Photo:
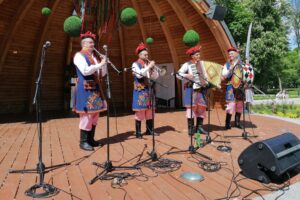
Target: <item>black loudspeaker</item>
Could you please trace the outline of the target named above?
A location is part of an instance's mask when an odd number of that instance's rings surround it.
[[[224,19],[227,9],[228,8],[216,5],[212,5],[214,6],[211,6],[205,15],[209,18],[212,19],[216,20],[220,20],[220,21],[224,20]]]
[[[284,134],[265,140],[252,144],[241,153],[238,159],[238,163],[242,171],[243,175],[251,179],[254,179],[264,183],[277,182],[282,182],[286,173],[296,167],[300,164],[300,141],[296,136],[291,133],[284,133]]]

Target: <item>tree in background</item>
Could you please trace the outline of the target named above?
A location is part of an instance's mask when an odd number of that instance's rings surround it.
[[[296,48],[291,51],[289,51],[285,57],[283,59],[283,64],[282,77],[283,87],[298,87],[300,84],[300,78],[298,73],[300,70],[300,60],[298,56],[298,49]]]
[[[300,59],[300,56],[300,23],[300,1],[298,0],[291,0],[291,12],[289,18],[291,20],[289,20],[291,24],[291,28],[295,34],[295,37],[298,49],[298,55]]]
[[[251,62],[255,69],[255,85],[257,85],[264,89],[271,87],[277,86],[281,75],[284,68],[282,59],[285,55],[288,49],[287,28],[283,23],[283,18],[287,15],[288,9],[288,3],[284,0],[214,0],[219,5],[227,6],[228,12],[225,20],[236,42],[241,43],[242,57],[244,51],[247,35],[248,27],[252,20],[253,22],[253,28],[251,38]]]

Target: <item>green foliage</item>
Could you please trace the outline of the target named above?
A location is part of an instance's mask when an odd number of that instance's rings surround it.
[[[165,22],[166,21],[166,17],[162,15],[161,17],[160,15],[160,20],[161,22]]]
[[[79,17],[75,16],[71,16],[67,18],[64,22],[64,31],[70,35],[72,37],[78,37],[80,35],[81,25],[81,19]]]
[[[283,68],[282,73],[283,73],[282,78],[284,88],[285,87],[297,87],[297,85],[300,85],[300,78],[298,72],[299,70],[300,72],[300,61],[298,55],[298,50],[296,49],[293,50],[288,52],[286,56],[282,59],[283,64]]]
[[[42,15],[47,16],[49,16],[51,13],[52,12],[50,8],[46,7],[43,7],[41,11]]]
[[[185,45],[190,47],[194,46],[198,44],[200,40],[200,38],[199,34],[195,31],[191,29],[192,30],[189,30],[185,33],[183,37],[183,41]]]
[[[247,37],[248,27],[253,20],[254,15],[253,11],[248,8],[246,3],[243,3],[238,0],[215,0],[215,2],[219,5],[221,5],[227,8],[227,12],[225,16],[225,20],[227,24],[229,29],[234,37],[235,41],[240,43],[242,48],[244,47],[242,46],[246,43]]]
[[[131,26],[135,24],[136,24],[137,20],[137,13],[133,8],[129,7],[126,8],[121,11],[120,20],[122,24],[127,26]]]
[[[246,44],[248,28],[251,22],[253,22],[250,50],[251,62],[255,70],[255,77],[254,84],[266,87],[278,86],[278,77],[282,77],[283,66],[282,59],[285,55],[288,49],[287,32],[287,28],[283,22],[283,19],[287,13],[288,9],[288,5],[281,0],[215,0],[216,3],[227,7],[228,11],[226,15],[225,20],[236,42],[241,43],[241,56],[243,59]]]
[[[282,104],[284,105],[279,104],[271,105],[261,104],[259,105],[254,105],[252,109],[255,113],[266,114],[272,115],[276,115],[281,117],[296,118],[300,118],[300,107],[299,105],[289,104]]]
[[[299,53],[300,45],[300,1],[298,0],[290,0],[291,6],[290,12],[288,17],[288,21],[290,25],[290,29],[295,33],[295,37],[298,49],[298,56],[300,59],[300,51]],[[298,74],[300,77],[300,71],[299,69]]]
[[[146,43],[150,45],[153,44],[154,41],[153,38],[149,37],[146,39]]]

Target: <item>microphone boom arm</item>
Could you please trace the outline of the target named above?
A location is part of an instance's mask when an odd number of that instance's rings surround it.
[[[102,54],[95,48],[93,48],[95,52],[99,55],[101,59],[105,59],[105,58],[107,59],[107,63],[109,63],[112,68],[119,74],[123,73],[121,72],[123,71],[118,70],[118,68],[110,61],[108,57],[107,58],[106,57],[106,56]]]

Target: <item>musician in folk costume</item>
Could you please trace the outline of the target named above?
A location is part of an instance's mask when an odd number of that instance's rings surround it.
[[[234,73],[235,66],[242,65],[242,61],[239,58],[239,53],[237,49],[233,47],[232,47],[227,50],[227,51],[229,55],[229,61],[224,64],[222,74],[223,79],[227,80],[226,89],[226,94],[225,98],[226,102],[226,115],[225,128],[227,129],[231,129],[231,125],[230,124],[231,120],[231,116],[235,113],[235,127],[242,129],[243,128],[240,122],[241,112],[242,114],[243,108],[243,101],[244,97],[243,93],[240,88],[235,89],[233,86],[231,81],[233,76],[237,76]]]
[[[107,110],[107,105],[102,93],[100,85],[100,79],[106,75],[107,71],[105,59],[102,59],[100,63],[99,61],[93,53],[95,39],[96,35],[89,32],[80,35],[81,39],[81,51],[76,53],[74,57],[74,63],[76,66],[76,70],[78,78],[77,81],[74,109],[75,112],[79,113],[80,117],[79,127],[80,131],[80,148],[87,151],[91,151],[95,149],[92,147],[100,146],[101,144],[94,140],[95,132],[96,127],[100,112]]]
[[[132,110],[135,111],[135,116],[136,138],[142,138],[141,127],[141,121],[146,120],[146,135],[154,134],[154,125],[152,113],[152,109],[153,103],[151,102],[149,81],[157,79],[159,76],[158,72],[155,68],[155,61],[148,61],[148,49],[144,43],[140,43],[136,49],[135,53],[138,55],[138,60],[132,64],[132,69],[134,78],[133,83],[134,83],[133,94]]]
[[[190,56],[190,60],[182,65],[178,72],[177,78],[182,80],[182,77],[198,82],[201,86],[197,85],[185,80],[184,89],[185,93],[184,94],[184,102],[186,109],[186,114],[188,125],[188,134],[193,136],[194,130],[194,118],[196,118],[196,131],[204,134],[208,134],[203,128],[203,122],[206,117],[206,109],[207,105],[206,101],[205,86],[207,86],[207,75],[202,62],[200,52],[201,46],[197,46],[191,48],[186,51],[186,54]],[[193,93],[192,99],[191,103],[191,93]]]

